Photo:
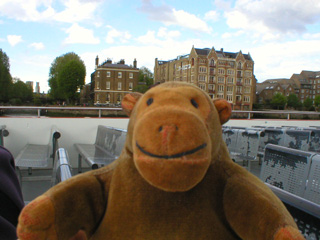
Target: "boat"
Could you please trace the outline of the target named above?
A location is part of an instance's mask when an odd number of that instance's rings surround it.
[[[97,131],[99,125],[126,130],[129,120],[128,118],[108,117],[101,117],[101,111],[106,111],[106,108],[97,108],[89,109],[97,111],[97,117],[48,117],[40,115],[42,110],[51,109],[48,107],[20,107],[23,108],[37,109],[36,115],[4,115],[0,116],[0,143],[12,153],[16,159],[27,144],[50,144],[53,125],[60,133],[57,150],[52,164],[47,167],[38,169],[33,168],[31,173],[29,167],[16,169],[20,180],[24,200],[26,204],[40,195],[59,182],[79,173],[79,168],[78,153],[74,145],[75,143],[92,144],[95,142]],[[252,129],[275,128],[304,128],[308,127],[313,128],[320,128],[320,120],[296,120],[288,118],[284,119],[252,119],[253,111],[242,112],[249,118],[241,119],[230,119],[224,126],[224,128]],[[320,239],[320,203],[313,203],[292,195],[281,189],[270,185],[270,187],[283,201],[283,196],[287,197],[291,196],[293,208],[292,212],[297,211],[309,219],[317,223],[311,226],[308,222],[303,222],[307,226],[303,233],[307,239]],[[251,166],[250,171],[255,175],[259,177],[261,169],[261,163],[257,162]],[[81,168],[81,172],[92,170],[91,166],[83,164]],[[79,108],[67,108],[70,110],[79,110]],[[112,111],[119,111],[122,109],[109,109]],[[56,107],[61,110],[66,109],[65,107]],[[297,114],[297,112],[289,112],[286,114]],[[292,207],[289,203],[288,208]],[[300,226],[302,229],[306,226]]]

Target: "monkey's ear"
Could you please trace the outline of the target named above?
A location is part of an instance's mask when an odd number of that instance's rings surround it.
[[[213,102],[218,112],[221,124],[221,125],[227,122],[231,116],[232,108],[231,109],[231,104],[224,99],[214,99]]]
[[[130,93],[125,95],[121,103],[121,105],[126,114],[130,117],[132,111],[136,103],[143,94],[135,92],[134,93]]]

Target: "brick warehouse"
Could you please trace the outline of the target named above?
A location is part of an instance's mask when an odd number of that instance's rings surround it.
[[[155,60],[154,75],[154,83],[162,83],[166,81],[177,81],[188,82],[196,85],[207,92],[213,98],[223,98],[232,104],[232,108],[235,110],[252,110],[252,106],[255,100],[255,93],[256,79],[254,75],[254,62],[249,54],[242,54],[242,51],[236,53],[230,52],[226,52],[222,49],[218,52],[214,48],[210,49],[208,48],[200,49],[192,47],[190,54],[179,56],[175,59],[166,61],[161,61],[156,58]]]

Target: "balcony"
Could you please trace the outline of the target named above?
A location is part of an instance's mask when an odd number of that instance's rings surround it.
[[[242,103],[241,99],[240,101],[236,101],[236,105],[241,105]]]
[[[208,93],[215,93],[215,90],[208,90]]]
[[[217,82],[214,80],[209,80],[208,82],[209,84],[213,84]]]
[[[238,86],[242,86],[243,85],[242,82],[236,82],[237,87]]]

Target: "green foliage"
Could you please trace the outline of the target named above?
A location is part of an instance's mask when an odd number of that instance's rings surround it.
[[[136,86],[133,90],[137,92],[144,93],[146,92],[151,85],[153,85],[153,73],[147,68],[143,66],[139,69],[139,81],[138,86]]]
[[[279,109],[284,109],[285,105],[287,101],[286,97],[280,93],[276,93],[276,95],[275,93],[271,101],[272,108],[273,107]]]
[[[287,106],[296,109],[300,107],[301,107],[302,104],[299,99],[297,95],[295,94],[290,94],[287,98]]]
[[[21,81],[20,79],[16,78],[15,77],[13,85],[11,87],[11,98],[16,99],[20,99],[22,102],[31,101],[33,97],[33,94],[31,86],[28,85]]]
[[[310,111],[314,110],[313,106],[313,102],[311,98],[306,98],[303,103],[304,108],[308,111]]]
[[[9,89],[10,90],[12,83],[12,79],[10,73],[10,69],[9,58],[6,54],[6,53],[1,50],[3,49],[0,49],[0,102],[5,102],[9,101],[10,93]]]
[[[74,101],[79,97],[76,93],[81,86],[84,85],[85,80],[86,70],[84,63],[77,54],[72,52],[63,55],[56,58],[51,65],[49,75],[50,97],[56,100],[62,100],[62,101],[66,100],[67,102]]]
[[[319,95],[315,96],[315,98],[314,103],[316,107],[319,107],[320,105],[320,95]]]

